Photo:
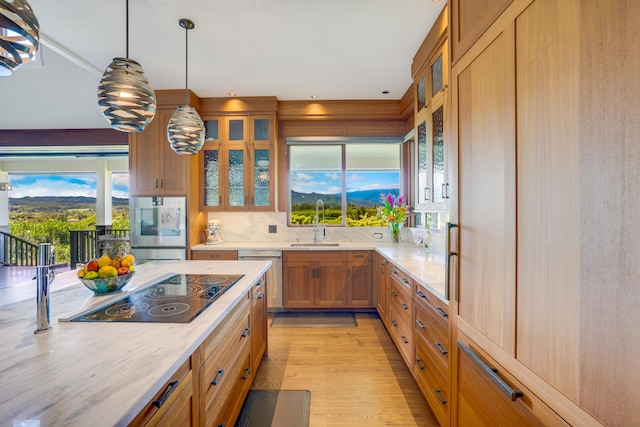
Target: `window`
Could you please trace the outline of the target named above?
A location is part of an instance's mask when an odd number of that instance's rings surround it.
[[[289,144],[289,181],[290,185],[289,216],[291,225],[312,225],[316,210],[316,203],[320,198],[324,203],[326,224],[349,226],[380,226],[385,224],[376,215],[382,194],[391,193],[395,195],[400,194],[401,170],[401,152],[399,143],[390,143],[345,142],[317,144],[307,143],[298,145],[293,143]]]

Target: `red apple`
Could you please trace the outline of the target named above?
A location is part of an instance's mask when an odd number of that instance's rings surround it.
[[[128,267],[121,267],[117,269],[118,276],[120,276],[125,275],[130,273],[130,271]]]
[[[93,271],[97,272],[99,269],[100,268],[98,263],[97,260],[91,260],[86,266],[86,271]]]

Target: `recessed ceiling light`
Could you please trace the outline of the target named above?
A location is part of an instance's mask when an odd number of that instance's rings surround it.
[[[389,91],[387,90],[384,90],[383,89],[382,94],[386,95],[389,94]]]
[[[236,96],[236,93],[234,92],[229,92],[228,95],[231,96]]]
[[[317,97],[317,95],[312,95],[310,96],[312,99],[316,99]]]

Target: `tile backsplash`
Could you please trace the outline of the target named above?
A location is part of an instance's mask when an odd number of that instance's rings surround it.
[[[287,225],[287,214],[283,212],[217,212],[208,214],[208,219],[217,219],[221,221],[221,228],[222,240],[230,242],[248,241],[259,242],[309,242],[313,240],[313,231],[311,226],[291,227]],[[391,239],[388,227],[346,227],[326,226],[326,242],[389,242]],[[433,252],[443,252],[445,243],[445,224],[448,219],[448,214],[439,213],[430,217]],[[409,230],[405,227],[401,233],[401,242],[413,244]],[[270,226],[276,228],[277,233],[270,233]],[[322,241],[322,227],[318,233],[318,238]]]

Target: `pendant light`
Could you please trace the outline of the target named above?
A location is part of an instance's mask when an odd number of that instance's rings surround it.
[[[14,70],[31,60],[34,56],[39,46],[39,23],[29,3],[25,0],[0,0],[0,76],[11,76]]]
[[[183,155],[192,155],[197,153],[202,147],[204,143],[205,133],[205,126],[195,108],[189,105],[188,74],[188,30],[192,29],[196,26],[191,20],[185,19],[180,19],[179,24],[185,31],[186,46],[185,63],[185,105],[180,105],[173,114],[167,126],[167,136],[172,149],[178,154]]]
[[[98,87],[98,104],[102,113],[113,129],[124,132],[142,132],[154,117],[156,112],[156,99],[155,94],[148,81],[140,64],[128,58],[129,54],[129,2],[126,0],[126,58],[116,57],[106,68]]]

